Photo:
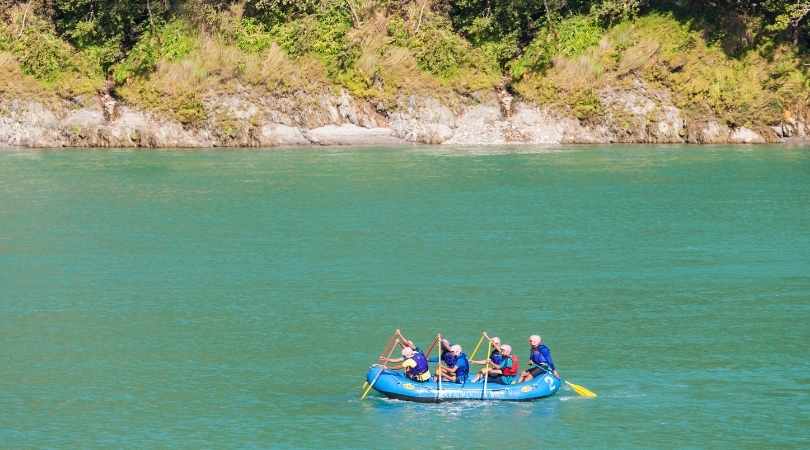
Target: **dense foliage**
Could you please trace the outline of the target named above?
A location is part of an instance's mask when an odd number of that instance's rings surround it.
[[[810,90],[807,49],[810,44],[810,0],[240,0],[0,0],[0,61],[16,60],[21,72],[68,96],[106,85],[128,100],[171,112],[187,124],[204,118],[200,89],[227,89],[235,82],[278,92],[338,84],[356,95],[391,102],[399,90],[468,93],[481,89],[506,88],[521,95],[545,101],[565,100],[581,119],[601,112],[595,93],[602,83],[621,79],[628,64],[637,75],[673,90],[681,106],[720,113],[731,124],[743,121],[746,114],[766,112],[773,116],[787,101],[786,89]],[[746,79],[744,71],[760,74]]]
[[[29,2],[0,0],[0,8],[8,12],[16,4],[33,8],[35,12],[51,21],[56,32],[78,48],[98,47],[105,70],[125,56],[127,51],[136,45],[140,38],[158,26],[180,15],[216,27],[218,14],[237,4],[243,8],[243,15],[271,29],[314,16],[339,27],[348,20],[357,25],[373,13],[383,11],[391,15],[405,15],[415,8],[423,20],[427,13],[445,16],[454,29],[476,46],[492,45],[503,63],[518,53],[542,31],[552,29],[564,17],[576,14],[589,14],[605,26],[651,11],[666,11],[681,12],[703,22],[699,24],[718,33],[733,32],[742,26],[759,37],[768,36],[776,40],[788,40],[807,46],[810,35],[810,0],[507,0],[244,0],[240,1],[212,0],[36,0]]]

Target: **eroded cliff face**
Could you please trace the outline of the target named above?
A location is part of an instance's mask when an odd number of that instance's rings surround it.
[[[579,120],[567,111],[552,106],[531,104],[514,99],[508,93],[489,93],[455,102],[452,108],[432,97],[402,95],[394,106],[383,106],[352,97],[345,92],[312,94],[301,93],[289,96],[254,96],[249,93],[207,96],[204,103],[208,120],[194,126],[186,126],[155,113],[136,109],[103,94],[93,99],[77,99],[47,106],[36,101],[17,98],[0,99],[0,146],[42,148],[77,147],[135,147],[154,148],[219,147],[267,147],[309,145],[381,145],[414,143],[470,145],[524,144],[635,143],[762,143],[807,140],[810,132],[807,121],[786,114],[784,123],[762,129],[731,128],[710,117],[690,119],[672,103],[667,93],[650,90],[639,82],[631,88],[599,91],[599,99],[604,108],[597,121]]]

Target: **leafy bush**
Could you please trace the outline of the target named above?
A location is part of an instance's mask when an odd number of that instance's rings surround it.
[[[482,48],[473,48],[468,42],[452,31],[450,22],[443,18],[436,16],[430,16],[425,19],[417,31],[401,17],[395,17],[389,22],[388,33],[394,45],[410,48],[415,57],[419,68],[445,81],[457,79],[462,75],[475,77],[482,75],[490,80],[482,84],[488,84],[490,88],[499,76],[498,59],[499,49],[494,46],[490,46]]]
[[[40,80],[52,82],[59,78],[62,73],[74,70],[72,48],[55,34],[49,24],[37,16],[27,17],[27,13],[19,9],[12,13],[12,19],[11,23],[0,28],[0,50],[7,50],[12,52],[18,60],[23,72]]]
[[[609,26],[616,22],[630,20],[637,16],[647,0],[601,0],[603,1],[593,3],[591,7],[591,15],[604,24]]]
[[[443,79],[447,79],[456,75],[461,67],[467,63],[467,56],[470,51],[469,46],[457,35],[445,29],[433,26],[423,28],[414,37],[412,45],[420,68]]]
[[[601,103],[596,93],[593,89],[589,88],[584,90],[575,92],[573,96],[570,100],[571,109],[575,117],[582,121],[591,121],[598,117],[603,111]]]
[[[558,56],[573,57],[582,53],[587,49],[597,45],[605,32],[591,16],[573,16],[560,22],[553,28],[547,27],[540,31],[534,40],[525,50],[523,55],[512,63],[511,70],[514,78],[521,78],[527,71],[542,72],[551,66],[553,59]]]
[[[270,47],[273,43],[273,36],[268,32],[262,23],[253,18],[245,18],[241,20],[241,25],[237,30],[235,38],[236,45],[242,50],[251,53],[258,53]]]
[[[278,25],[315,13],[322,5],[320,0],[248,0],[246,3],[246,12],[251,17],[255,17],[272,28]]]
[[[337,76],[337,74],[350,68],[359,54],[359,49],[349,41],[347,34],[352,27],[351,19],[346,11],[336,8],[335,9],[323,11],[316,15],[309,16],[288,22],[273,29],[272,34],[275,41],[291,56],[296,57],[313,54],[323,61],[332,76]]]
[[[47,96],[59,95],[66,97],[74,97],[96,91],[103,84],[103,76],[97,58],[83,52],[78,52],[55,34],[52,24],[35,14],[29,14],[30,10],[23,6],[12,7],[8,13],[9,19],[7,23],[0,23],[0,52],[7,52],[12,58],[6,57],[6,64],[11,64],[16,67],[9,67],[4,76],[15,76],[30,77],[31,80],[12,80],[12,84],[34,95],[43,94]],[[20,89],[13,89],[16,93]]]
[[[143,76],[153,71],[160,60],[172,61],[180,58],[190,53],[196,45],[196,40],[187,23],[180,20],[174,20],[157,29],[153,32],[146,33],[122,62],[114,67],[113,75],[116,82],[121,83],[136,76]]]

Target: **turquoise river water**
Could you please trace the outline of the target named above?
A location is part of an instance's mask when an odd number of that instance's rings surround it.
[[[794,448],[810,448],[810,147],[623,147],[473,148],[304,149],[265,151],[25,151],[0,153],[0,448]],[[526,336],[538,332],[548,342],[562,375],[599,393],[598,399],[586,400],[565,389],[553,398],[531,403],[459,403],[432,405],[358,397],[365,372],[396,327],[425,346],[438,331],[470,350],[482,329],[501,337],[527,359]]]

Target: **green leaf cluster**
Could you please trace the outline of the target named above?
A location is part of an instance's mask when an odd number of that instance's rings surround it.
[[[604,30],[593,16],[573,16],[561,21],[552,28],[548,25],[542,29],[524,51],[522,56],[514,61],[511,66],[512,76],[517,79],[521,78],[527,71],[542,72],[551,66],[554,58],[558,56],[569,57],[577,56],[589,48],[598,44],[604,34]]]
[[[126,58],[113,68],[113,76],[116,82],[122,83],[133,77],[145,75],[155,70],[160,60],[172,61],[180,58],[190,53],[197,44],[197,39],[186,21],[174,20],[148,31],[128,53]]]

